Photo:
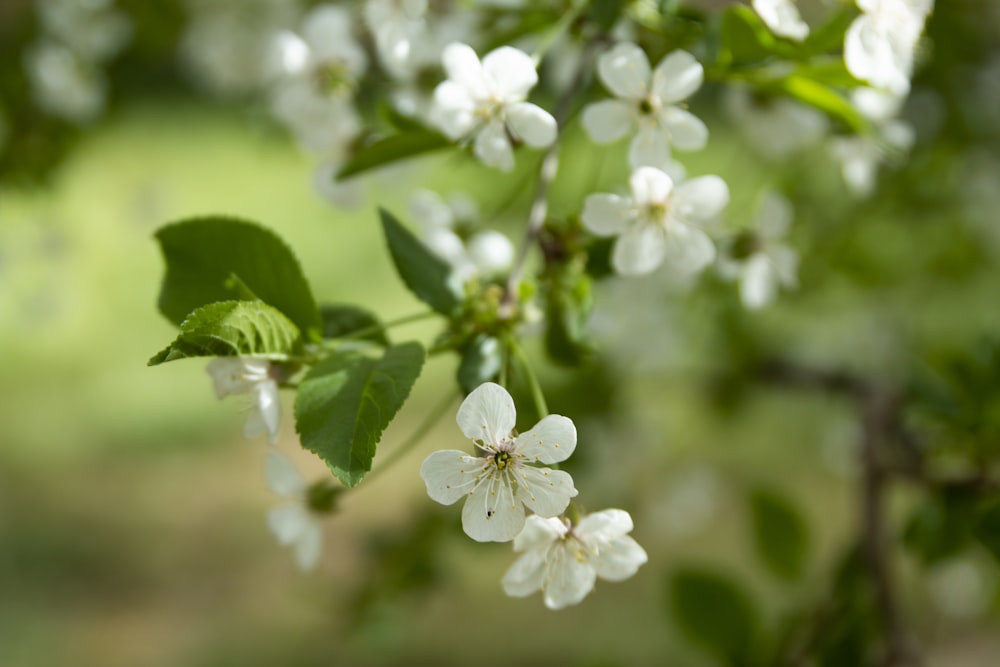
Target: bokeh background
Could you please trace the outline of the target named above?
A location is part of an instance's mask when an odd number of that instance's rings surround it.
[[[263,482],[264,441],[243,441],[239,400],[216,402],[203,362],[187,360],[147,369],[145,361],[175,335],[154,307],[163,267],[152,233],[164,222],[210,212],[259,220],[290,242],[320,300],[363,304],[389,320],[421,309],[398,281],[379,234],[375,205],[404,213],[415,187],[477,194],[489,222],[517,239],[530,191],[518,188],[533,168],[527,159],[503,183],[462,155],[441,155],[385,169],[359,187],[349,208],[330,206],[312,187],[312,164],[252,99],[219,93],[192,73],[191,50],[176,50],[198,12],[194,2],[120,2],[136,18],[133,39],[109,70],[109,111],[83,128],[43,115],[25,94],[21,53],[38,31],[33,2],[6,0],[0,6],[0,155],[0,665],[32,667],[66,664],[104,667],[435,664],[712,665],[681,633],[667,603],[667,577],[681,566],[720,567],[753,594],[763,628],[827,597],[833,569],[858,536],[858,414],[850,402],[820,392],[790,391],[753,382],[745,360],[776,351],[806,363],[904,383],[960,358],[983,378],[981,419],[963,444],[995,469],[998,381],[987,362],[1000,334],[1000,225],[1000,16],[990,0],[941,2],[927,27],[930,38],[905,116],[917,129],[912,156],[885,169],[876,195],[859,201],[847,192],[826,146],[816,145],[790,163],[763,160],[738,120],[723,113],[722,91],[710,84],[693,103],[713,131],[707,151],[683,158],[690,174],[718,173],[734,191],[725,224],[736,229],[752,220],[762,190],[780,188],[797,207],[792,242],[803,256],[799,288],[759,314],[742,311],[732,285],[708,274],[689,286],[661,275],[645,280],[602,279],[589,325],[600,351],[580,369],[547,363],[536,338],[528,342],[555,411],[572,416],[581,430],[580,446],[570,467],[590,509],[628,508],[651,561],[626,583],[601,584],[581,606],[549,613],[538,598],[505,598],[498,581],[513,559],[508,545],[477,545],[460,534],[458,508],[439,508],[426,497],[417,470],[424,455],[463,444],[450,411],[416,449],[347,495],[325,526],[324,554],[317,572],[303,575],[265,529],[264,513],[278,502]],[[921,489],[901,484],[889,494],[895,577],[908,624],[929,665],[983,667],[1000,663],[1000,568],[990,551],[976,542],[932,558],[898,546],[923,498]],[[787,580],[761,565],[747,497],[763,487],[792,500],[808,527],[803,569]],[[621,188],[624,147],[594,148],[573,124],[553,200],[554,218],[576,213],[583,193]],[[431,360],[404,410],[385,435],[375,467],[452,388],[456,357],[444,354]],[[287,395],[280,448],[314,478],[326,474],[323,464],[297,446]],[[409,326],[399,334],[430,341],[440,328],[433,322]],[[962,456],[944,447],[944,466]]]

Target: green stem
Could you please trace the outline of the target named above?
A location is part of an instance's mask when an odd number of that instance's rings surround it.
[[[389,453],[378,467],[366,476],[366,481],[382,473],[400,460],[422,440],[436,424],[454,401],[455,394],[450,393],[437,405],[431,411],[403,443]]]
[[[415,313],[382,323],[363,328],[338,337],[333,340],[349,340],[361,338],[380,331],[427,319],[436,315],[436,311],[424,311],[419,313]]]
[[[518,359],[523,370],[529,387],[536,410],[540,418],[545,418],[549,413],[541,386],[522,347],[512,338],[508,338],[508,344],[509,348]]]

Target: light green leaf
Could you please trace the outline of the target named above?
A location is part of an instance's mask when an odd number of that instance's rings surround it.
[[[169,346],[148,361],[149,366],[189,357],[222,356],[249,356],[285,361],[301,347],[301,332],[283,313],[262,301],[224,301],[210,304],[193,311],[181,324],[181,333]]]
[[[762,61],[774,56],[776,52],[788,50],[785,44],[781,44],[753,11],[748,7],[740,5],[730,6],[722,15],[720,32],[720,51],[719,56],[720,64],[730,66],[739,66]]]
[[[338,356],[329,359],[314,367],[300,383],[295,402],[296,428],[303,446],[324,460],[339,480],[348,487],[355,487],[370,470],[377,446],[383,432],[405,401],[422,368],[425,357],[423,347],[414,341],[388,348],[381,357],[375,358],[358,355]]]
[[[727,664],[736,665],[754,664],[753,653],[757,639],[758,616],[752,602],[746,593],[730,577],[702,568],[688,567],[675,572],[671,577],[668,584],[669,607],[677,625],[688,639]]]
[[[754,537],[757,550],[765,565],[778,577],[787,580],[794,580],[800,576],[804,568],[808,547],[807,525],[801,514],[789,500],[769,490],[760,489],[751,493],[750,504]]]
[[[370,170],[413,157],[449,147],[453,144],[445,137],[439,133],[424,129],[407,131],[380,139],[356,152],[353,156],[340,170],[335,177],[339,180],[344,180]]]
[[[435,255],[390,213],[384,209],[379,209],[380,215],[388,247],[397,270],[404,283],[418,298],[436,311],[449,316],[459,305],[461,301],[460,295],[450,280],[451,268],[442,260]]]
[[[794,74],[780,80],[777,85],[780,90],[795,99],[822,111],[834,119],[842,122],[853,131],[859,133],[864,132],[868,129],[869,124],[856,108],[841,94],[824,84],[802,75]]]
[[[201,217],[187,220],[165,226],[156,233],[167,266],[159,298],[159,309],[172,322],[180,324],[189,313],[205,304],[253,295],[282,312],[309,338],[319,338],[321,323],[315,301],[297,260],[286,244],[273,232],[256,224],[228,217]]]

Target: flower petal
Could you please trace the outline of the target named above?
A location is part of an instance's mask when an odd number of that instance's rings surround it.
[[[476,99],[485,99],[488,95],[483,68],[476,53],[470,46],[460,43],[452,43],[445,47],[442,53],[442,62],[447,78],[465,89],[469,95]]]
[[[516,251],[510,239],[499,231],[493,230],[479,231],[467,240],[467,256],[480,274],[491,276],[502,273],[510,269],[513,264]]]
[[[482,471],[486,462],[483,458],[474,457],[457,450],[442,450],[430,454],[421,465],[420,474],[426,486],[428,495],[431,499],[444,505],[451,505],[469,493],[477,477]]]
[[[502,46],[485,55],[482,62],[482,68],[489,91],[500,100],[506,102],[519,101],[525,99],[530,89],[537,84],[538,78],[534,61],[524,52],[509,46]]]
[[[306,487],[305,481],[301,475],[289,459],[274,449],[268,449],[265,464],[265,474],[269,488],[278,495],[291,498],[300,495]]]
[[[512,147],[503,123],[497,122],[491,122],[481,129],[476,136],[473,148],[474,153],[479,160],[488,166],[495,167],[503,171],[509,171],[513,169],[514,163]]]
[[[576,554],[571,552],[570,545],[565,543],[553,551],[548,567],[544,590],[544,600],[547,607],[551,609],[560,609],[580,602],[593,588],[596,578],[596,573],[594,569],[586,560],[578,558]]]
[[[747,260],[744,267],[740,284],[740,291],[741,299],[745,307],[749,309],[759,309],[771,302],[777,290],[776,275],[766,255],[762,253],[756,253]]]
[[[694,151],[704,149],[708,139],[708,130],[705,124],[695,115],[677,107],[667,107],[661,115],[661,121],[669,137],[670,144],[683,151]]]
[[[652,272],[661,264],[666,252],[666,239],[664,230],[658,225],[644,223],[635,225],[619,237],[612,250],[612,264],[617,272],[623,275],[638,275]]]
[[[514,442],[517,453],[534,462],[549,464],[563,461],[571,455],[577,445],[577,432],[573,421],[565,416],[550,414],[542,419],[535,427],[519,435]]]
[[[724,180],[714,175],[707,175],[688,180],[678,186],[674,194],[671,212],[672,217],[686,222],[691,221],[706,221],[718,214],[729,203],[729,189]]]
[[[794,249],[784,244],[772,244],[768,250],[768,254],[780,284],[791,289],[797,285],[797,272],[799,259],[798,254]]]
[[[554,517],[544,518],[536,515],[532,515],[527,518],[523,531],[514,540],[513,547],[516,552],[532,550],[545,549],[553,542],[566,534],[568,530],[567,526],[560,518]]]
[[[307,512],[301,504],[296,503],[285,505],[271,509],[267,515],[267,525],[280,544],[287,546],[295,541],[304,530],[310,519]]]
[[[433,106],[430,112],[430,119],[449,139],[456,140],[464,136],[476,126],[475,107],[474,102],[465,88],[452,81],[444,81],[435,88],[433,100]]]
[[[630,144],[628,158],[629,166],[634,169],[642,167],[652,167],[659,168],[671,160],[670,135],[666,129],[654,124],[642,124]]]
[[[507,117],[507,125],[513,134],[527,145],[537,148],[547,147],[555,141],[557,134],[557,125],[555,120],[547,111],[531,103],[521,102],[508,106]]]
[[[598,74],[600,79],[611,92],[618,97],[628,99],[638,99],[643,97],[648,93],[651,73],[648,58],[640,47],[631,43],[623,42],[618,44],[609,51],[601,55],[598,60]]]
[[[664,57],[654,70],[652,77],[652,91],[664,104],[672,104],[687,98],[699,89],[703,83],[704,71],[702,65],[688,52],[681,50],[676,50]]]
[[[606,542],[627,535],[633,528],[633,522],[628,512],[618,509],[609,509],[589,514],[583,518],[573,529],[575,534],[588,545]]]
[[[608,144],[617,140],[626,134],[632,125],[632,106],[616,99],[609,99],[590,104],[583,110],[582,119],[583,127],[594,142],[600,144]]]
[[[615,539],[601,548],[597,556],[590,559],[590,563],[599,577],[612,581],[620,581],[633,576],[641,565],[647,562],[648,556],[642,547],[632,538],[628,536],[624,536]]]
[[[488,444],[498,444],[510,436],[516,424],[516,413],[513,400],[507,390],[497,384],[489,382],[482,384],[470,393],[463,402],[457,413],[457,423],[463,434],[472,441],[481,440]]]
[[[634,205],[638,207],[647,207],[653,205],[665,205],[668,201],[674,186],[671,178],[664,172],[657,168],[644,166],[636,169],[632,174],[629,181]]]
[[[315,568],[320,556],[322,547],[322,528],[315,519],[310,519],[296,540],[294,546],[294,555],[297,566],[303,571],[309,571]]]
[[[788,199],[773,191],[767,191],[764,196],[757,213],[755,226],[762,237],[768,241],[782,238],[787,232],[793,217],[793,211],[792,206]]]
[[[584,207],[581,217],[582,224],[589,231],[600,236],[609,236],[622,233],[634,215],[634,210],[630,200],[619,195],[599,193],[590,195],[585,200]]]
[[[663,261],[673,272],[681,274],[693,274],[699,272],[712,262],[715,258],[716,253],[714,243],[703,231],[695,227],[674,222],[669,227],[666,235]]]
[[[517,499],[538,515],[544,517],[554,517],[565,511],[571,499],[578,494],[571,476],[564,471],[524,466],[519,466],[518,471],[519,482],[517,490]]]
[[[504,575],[501,581],[502,588],[507,595],[513,597],[525,597],[542,588],[545,575],[545,551],[541,549],[535,549],[527,552],[519,558],[515,562]]]
[[[269,379],[257,384],[257,407],[267,431],[270,444],[275,444],[279,433],[280,409],[279,390],[276,382]]]
[[[480,542],[494,541],[499,542],[511,541],[520,533],[525,524],[524,506],[515,497],[514,491],[499,474],[495,474],[478,486],[468,498],[463,508],[462,519],[463,530],[471,538]]]

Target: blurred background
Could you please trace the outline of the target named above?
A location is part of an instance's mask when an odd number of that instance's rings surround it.
[[[752,223],[764,192],[781,191],[796,210],[789,241],[801,255],[799,286],[762,311],[743,310],[735,286],[710,270],[691,284],[664,273],[645,279],[597,279],[587,329],[597,351],[573,368],[547,361],[540,337],[527,339],[554,412],[572,416],[581,442],[569,466],[590,510],[628,508],[650,562],[624,584],[604,582],[580,606],[550,613],[539,598],[508,599],[498,584],[513,558],[509,545],[477,545],[460,533],[460,511],[430,502],[417,471],[430,451],[464,446],[450,410],[414,451],[346,496],[325,525],[321,566],[304,575],[266,529],[264,513],[279,502],[263,482],[264,440],[243,441],[240,400],[217,401],[203,363],[191,359],[147,369],[146,360],[176,335],[155,305],[164,266],[151,234],[164,222],[222,212],[258,221],[279,233],[295,251],[320,302],[361,303],[388,320],[422,309],[399,282],[381,240],[376,204],[404,215],[416,188],[475,195],[487,222],[517,240],[524,222],[536,154],[520,153],[518,171],[502,178],[453,151],[379,170],[346,192],[315,187],[315,158],[304,155],[254,94],[262,30],[295,24],[306,2],[116,2],[128,26],[105,28],[115,55],[95,57],[86,71],[101,80],[99,105],[71,77],[61,84],[78,105],[60,109],[32,88],[33,49],[47,39],[46,2],[0,2],[0,623],[0,664],[11,667],[433,664],[718,665],[683,632],[669,588],[678,571],[721,571],[751,600],[751,642],[774,643],[802,617],[830,627],[846,615],[865,625],[865,614],[843,604],[845,564],[858,540],[861,418],[854,403],[834,394],[760,381],[757,362],[774,357],[899,385],[908,397],[906,422],[918,429],[929,468],[950,475],[995,475],[1000,447],[1000,225],[1000,12],[991,0],[938,2],[911,96],[901,115],[916,133],[909,157],[889,153],[874,194],[859,198],[845,184],[829,141],[819,138],[775,159],[766,148],[776,140],[717,83],[708,83],[691,104],[712,130],[707,150],[681,157],[689,175],[720,174],[733,190],[723,227],[739,231]],[[887,490],[893,575],[908,630],[928,665],[984,667],[1000,663],[1000,532],[962,523],[983,507],[921,483],[899,483]],[[550,214],[564,220],[579,212],[583,195],[622,189],[625,146],[596,147],[571,123]],[[375,468],[453,388],[456,356],[432,358],[407,404],[382,441]],[[327,474],[323,463],[297,446],[288,394],[279,446],[313,479]],[[400,331],[399,337],[432,341],[441,324],[423,322]],[[859,664],[834,652],[813,664]],[[534,422],[525,393],[524,426]]]

